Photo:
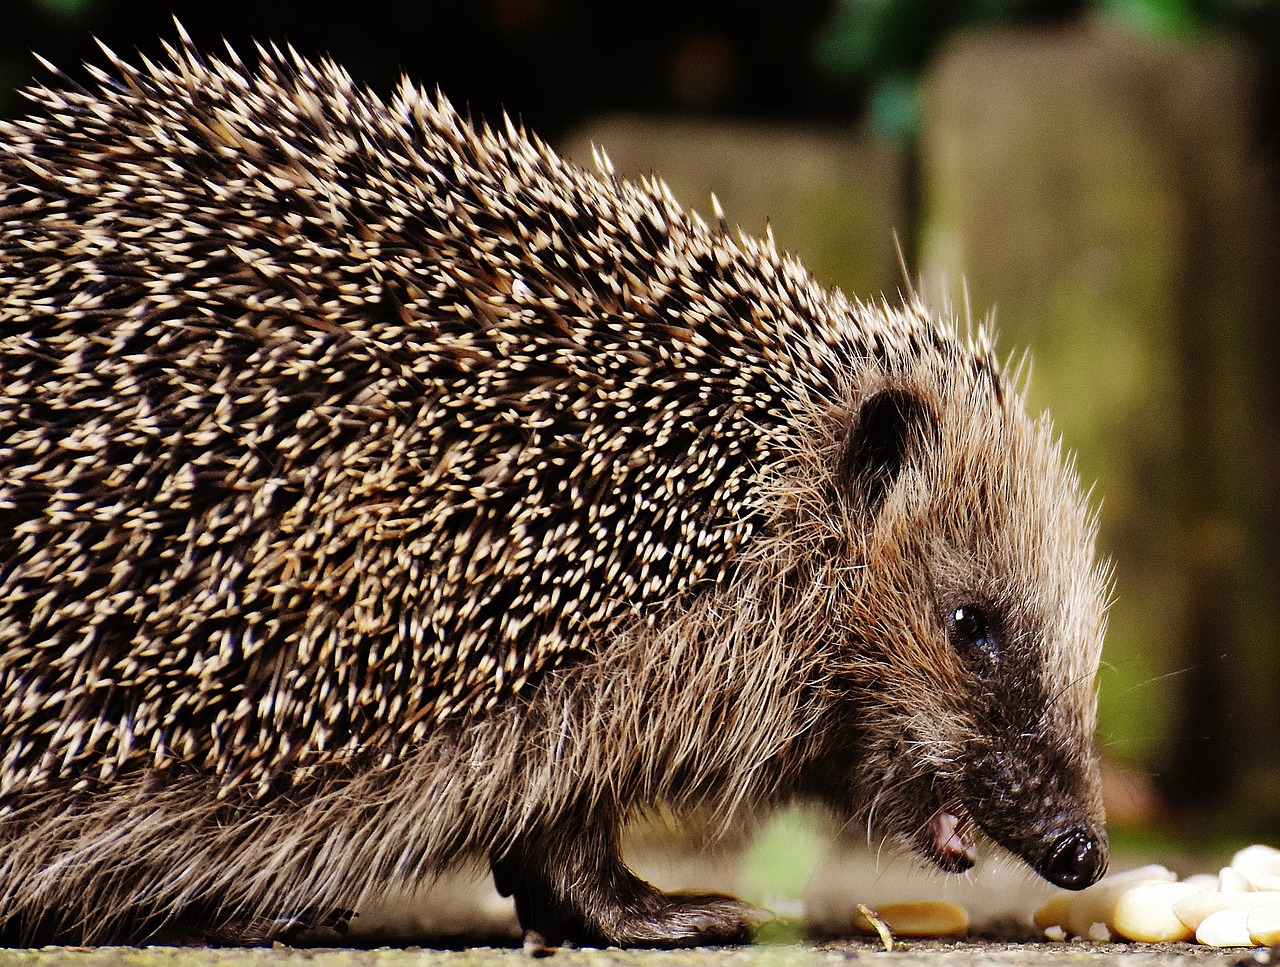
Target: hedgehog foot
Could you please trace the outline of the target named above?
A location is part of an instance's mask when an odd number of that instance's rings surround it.
[[[321,937],[341,937],[347,933],[351,919],[357,915],[353,910],[338,909],[321,916],[313,914],[275,917],[247,914],[228,917],[187,916],[167,925],[148,938],[148,942],[177,946],[202,945],[246,947],[270,946],[276,943],[307,946]]]
[[[527,951],[536,955],[550,953],[558,946],[681,947],[747,942],[764,917],[762,912],[728,895],[666,893],[635,876],[623,863],[614,836],[593,837],[579,833],[528,840],[491,860],[495,885],[503,896],[513,896]]]

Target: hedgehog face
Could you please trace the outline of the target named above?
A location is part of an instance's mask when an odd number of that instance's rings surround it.
[[[1019,397],[1006,398],[991,376],[966,387],[896,385],[863,398],[838,468],[852,512],[861,584],[847,626],[852,641],[844,674],[864,745],[857,750],[858,798],[868,804],[868,825],[900,839],[948,871],[966,870],[976,859],[974,836],[979,829],[1059,886],[1082,889],[1105,871],[1107,850],[1093,742],[1096,702],[1094,682],[1101,644],[1106,581],[1093,560],[1094,528],[1074,474],[1064,460],[1047,424],[1028,420]]]

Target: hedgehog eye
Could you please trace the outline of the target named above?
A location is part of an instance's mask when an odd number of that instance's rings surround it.
[[[989,669],[999,657],[999,641],[985,610],[974,604],[964,604],[954,609],[950,621],[953,638],[959,651],[967,658],[980,664]]]

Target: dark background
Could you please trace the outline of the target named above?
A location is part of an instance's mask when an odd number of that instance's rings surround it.
[[[1096,14],[1124,19],[1169,42],[1219,30],[1236,34],[1258,50],[1267,79],[1266,138],[1276,144],[1280,68],[1280,4],[1273,0],[693,0],[384,0],[341,4],[284,0],[245,5],[169,0],[6,0],[0,19],[0,113],[22,112],[13,91],[40,73],[33,51],[67,71],[86,60],[101,62],[95,36],[121,54],[159,54],[161,38],[173,39],[175,14],[202,49],[215,49],[224,38],[247,57],[256,39],[291,44],[305,54],[328,54],[343,63],[357,79],[385,93],[402,72],[488,118],[506,109],[552,140],[580,119],[605,111],[673,112],[847,122],[872,114],[872,121],[889,134],[910,137],[914,130],[916,81],[940,46],[956,31],[979,26],[1041,25]]]

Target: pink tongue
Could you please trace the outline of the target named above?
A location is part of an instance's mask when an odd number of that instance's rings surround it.
[[[945,809],[939,809],[932,819],[934,843],[941,856],[962,856],[971,864],[977,860],[976,847],[972,841],[960,831],[958,817]]]

